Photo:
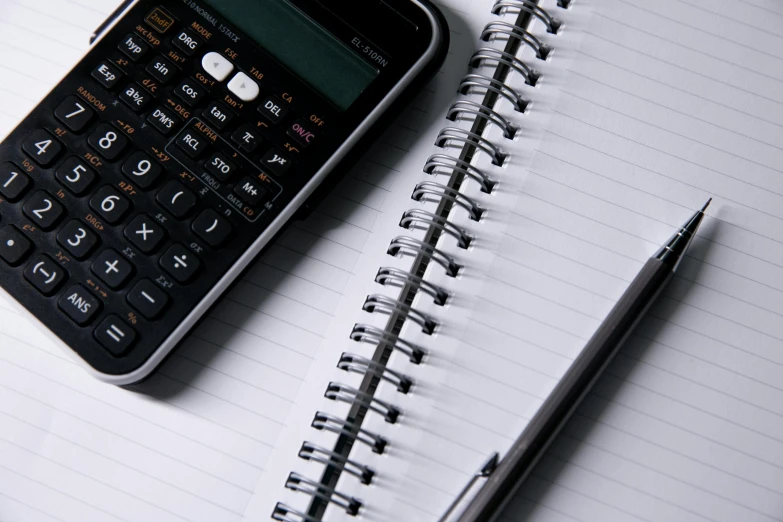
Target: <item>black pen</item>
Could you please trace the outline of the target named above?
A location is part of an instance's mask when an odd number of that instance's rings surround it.
[[[461,522],[489,522],[499,515],[502,510],[542,456],[545,451],[652,304],[673,276],[693,239],[710,203],[711,198],[655,255],[648,260],[631,284],[516,441],[457,520]]]

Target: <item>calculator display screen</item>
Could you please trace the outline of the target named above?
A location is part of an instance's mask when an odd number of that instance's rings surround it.
[[[325,29],[285,0],[205,0],[211,6],[279,61],[342,111],[347,110],[378,75],[379,71],[364,60]]]

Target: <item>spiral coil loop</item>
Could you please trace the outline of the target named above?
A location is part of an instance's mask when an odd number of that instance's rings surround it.
[[[504,35],[509,38],[518,40],[533,49],[538,59],[543,60],[547,59],[552,49],[543,44],[539,39],[526,30],[507,22],[501,21],[494,21],[487,25],[481,35],[482,40],[487,41],[500,35]]]
[[[455,173],[461,174],[478,182],[481,187],[481,191],[488,194],[491,193],[496,184],[496,182],[489,178],[486,174],[476,167],[460,159],[443,154],[435,154],[429,158],[424,167],[424,172],[431,175],[440,174],[451,175]]]
[[[373,326],[360,324],[355,324],[351,333],[350,338],[357,342],[369,343],[377,345],[382,343],[390,347],[395,350],[405,354],[409,357],[410,362],[417,365],[421,363],[427,352],[423,349]]]
[[[519,72],[528,86],[535,87],[542,75],[517,55],[524,46],[530,47],[539,60],[547,60],[553,50],[527,29],[529,21],[536,18],[544,24],[548,33],[557,35],[564,24],[539,5],[537,0],[495,0],[492,13],[499,16],[517,14],[517,24],[498,19],[486,25],[479,38],[483,41],[505,40],[505,48],[481,47],[471,57],[469,64],[474,70],[493,64],[498,68],[493,76],[469,73],[460,81],[458,92],[465,96],[483,95],[484,102],[462,99],[453,103],[446,114],[448,121],[472,121],[472,128],[444,127],[438,134],[435,145],[443,149],[461,148],[461,155],[435,154],[429,157],[423,169],[426,174],[444,176],[450,181],[446,184],[425,180],[416,185],[411,196],[415,201],[438,203],[437,212],[414,208],[404,212],[399,225],[406,230],[425,230],[424,239],[402,236],[394,237],[386,252],[392,256],[412,256],[415,262],[410,270],[381,266],[375,278],[376,284],[403,289],[399,299],[375,293],[366,297],[362,310],[390,315],[386,329],[357,322],[349,335],[352,341],[375,348],[372,357],[343,352],[337,364],[339,370],[364,376],[360,390],[332,380],[327,387],[324,398],[350,404],[350,413],[343,418],[318,410],[311,424],[312,428],[337,434],[338,440],[333,450],[304,441],[299,451],[299,458],[326,466],[320,483],[292,471],[287,479],[286,487],[310,496],[313,502],[306,514],[281,503],[276,505],[272,518],[280,522],[321,522],[319,514],[330,504],[341,507],[351,516],[357,516],[363,504],[359,499],[335,490],[336,478],[345,473],[355,476],[363,484],[371,484],[376,474],[370,467],[349,458],[351,446],[358,442],[383,455],[389,443],[385,438],[364,428],[361,423],[369,412],[377,413],[388,423],[396,423],[402,413],[397,406],[376,397],[375,392],[380,382],[391,383],[399,393],[408,394],[414,384],[411,378],[389,366],[393,351],[405,355],[413,365],[423,364],[427,352],[424,348],[402,338],[402,325],[412,322],[420,326],[425,334],[432,335],[440,325],[436,319],[416,308],[415,296],[426,293],[439,306],[444,306],[451,297],[449,290],[424,279],[426,270],[431,263],[441,266],[449,277],[456,278],[463,268],[453,256],[438,247],[438,241],[445,235],[456,239],[458,247],[468,252],[475,237],[449,219],[455,206],[464,209],[472,221],[480,223],[485,211],[478,201],[460,190],[465,180],[475,181],[483,194],[491,194],[498,183],[472,162],[479,152],[487,154],[494,166],[502,167],[509,155],[484,136],[490,126],[498,127],[506,139],[513,140],[521,127],[494,107],[501,98],[508,101],[517,113],[524,114],[531,102],[506,82],[512,72]],[[568,9],[573,0],[556,0],[559,8]]]
[[[357,516],[363,503],[357,499],[339,492],[332,488],[329,488],[320,483],[314,481],[302,476],[299,473],[291,472],[286,482],[285,487],[323,500],[329,503],[337,505],[345,509],[346,513],[352,516]]]
[[[384,420],[391,424],[395,424],[401,413],[398,408],[379,399],[370,394],[340,383],[331,382],[324,395],[326,398],[351,404],[359,403],[371,410],[383,416]]]
[[[373,374],[378,376],[383,380],[395,385],[398,391],[405,394],[409,392],[413,382],[410,378],[385,366],[358,355],[347,353],[343,353],[338,364],[338,368],[350,372],[362,374]]]
[[[433,213],[418,209],[413,209],[405,212],[402,217],[400,224],[401,228],[411,229],[414,224],[418,223],[437,228],[443,232],[457,239],[458,246],[463,249],[469,248],[472,238],[466,231],[444,218]]]
[[[383,454],[389,442],[379,435],[374,434],[366,430],[347,420],[322,412],[317,412],[311,424],[312,427],[318,430],[330,431],[363,443],[370,447],[374,453]]]

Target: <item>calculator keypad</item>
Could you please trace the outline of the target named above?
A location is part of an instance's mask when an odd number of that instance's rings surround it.
[[[26,119],[24,132],[0,145],[0,283],[12,278],[11,293],[37,314],[48,307],[45,323],[77,351],[83,346],[99,369],[137,368],[219,281],[282,207],[284,189],[308,157],[302,152],[317,139],[311,113],[295,105],[288,84],[290,73],[281,69],[279,87],[269,80],[276,73],[249,69],[222,45],[218,46],[159,7],[98,44],[100,51],[88,56],[74,75],[78,80],[54,91],[35,119]]]

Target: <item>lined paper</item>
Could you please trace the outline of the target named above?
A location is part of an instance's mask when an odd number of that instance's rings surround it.
[[[96,383],[13,310],[11,303],[0,301],[0,519],[4,522],[65,521],[196,521],[213,522],[241,520],[259,482],[269,470],[269,459],[338,306],[350,286],[358,262],[393,186],[393,160],[415,135],[421,109],[413,105],[306,222],[296,223],[278,239],[151,380],[132,391]],[[7,134],[82,55],[92,32],[119,3],[93,0],[0,0],[0,136]]]
[[[783,169],[783,59],[779,4],[770,1],[644,0],[576,0],[566,13],[549,0],[541,3],[566,21],[562,35],[550,36],[537,21],[531,31],[555,49],[551,62],[540,63],[526,50],[520,55],[544,73],[538,88],[531,90],[517,78],[510,84],[534,100],[530,111],[521,117],[501,101],[496,110],[523,127],[523,135],[512,144],[493,129],[486,136],[512,155],[507,167],[499,170],[483,158],[477,164],[501,183],[496,197],[486,197],[470,183],[462,190],[487,208],[487,222],[475,224],[458,208],[451,218],[478,238],[470,252],[460,251],[448,237],[438,246],[466,264],[461,280],[448,279],[438,265],[429,268],[428,279],[454,292],[446,311],[422,295],[413,305],[443,321],[436,339],[426,338],[411,324],[403,333],[430,348],[429,367],[412,368],[403,358],[392,356],[391,366],[417,378],[414,394],[404,397],[383,383],[378,397],[403,407],[400,424],[391,428],[377,416],[369,416],[364,426],[388,434],[396,451],[380,457],[361,447],[351,456],[385,473],[364,516],[373,520],[436,520],[493,451],[506,451],[650,255],[709,197],[715,197],[701,230],[677,276],[503,516],[508,521],[767,521],[783,519],[781,388],[783,345],[781,326],[781,173]],[[361,495],[355,480],[345,476],[340,491]],[[348,519],[336,509],[330,520]]]

